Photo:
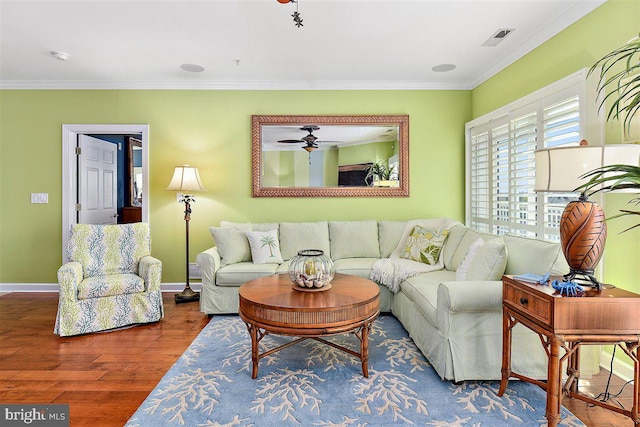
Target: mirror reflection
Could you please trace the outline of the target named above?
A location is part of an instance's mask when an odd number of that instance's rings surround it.
[[[254,196],[408,196],[408,116],[253,116]]]

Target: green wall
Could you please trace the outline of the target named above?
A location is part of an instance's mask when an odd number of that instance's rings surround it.
[[[164,191],[175,166],[185,162],[198,167],[209,192],[196,195],[190,226],[191,260],[201,251],[213,245],[207,228],[222,221],[278,221],[380,219],[401,219],[442,216],[464,221],[464,123],[471,119],[471,92],[464,91],[178,91],[3,90],[0,96],[0,283],[56,283],[56,273],[62,259],[61,198],[62,125],[84,123],[123,124],[148,124],[150,129],[150,219],[154,255],[163,261],[163,283],[184,281],[184,236],[183,205],[176,203],[175,193]],[[251,193],[251,114],[345,114],[408,114],[410,118],[410,198],[252,198]],[[30,204],[31,192],[49,192],[49,204]],[[433,186],[434,175],[447,185]]]
[[[487,81],[472,91],[472,112],[474,119],[558,80],[583,68],[588,68],[604,55],[637,35],[640,30],[640,0],[611,0]],[[621,219],[608,222],[608,237],[602,265],[605,281],[635,292],[640,292],[640,230],[619,234],[624,229],[634,223],[632,219]],[[605,211],[609,216],[626,207],[631,195],[606,195],[604,203]],[[607,124],[606,143],[619,143],[619,128],[617,124]]]

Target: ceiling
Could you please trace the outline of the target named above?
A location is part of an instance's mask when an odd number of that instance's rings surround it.
[[[469,89],[473,88],[605,2],[601,0],[403,0],[376,1],[356,0],[299,0],[297,6],[304,25],[296,28],[292,17],[296,3],[281,4],[276,0],[124,1],[0,0],[0,88],[193,89]],[[495,47],[481,46],[501,29],[515,29]],[[456,69],[446,72],[435,72],[431,68],[443,64],[455,64]],[[205,71],[191,73],[180,68],[184,64],[200,65]],[[55,59],[50,51],[65,51],[69,56],[66,61]]]

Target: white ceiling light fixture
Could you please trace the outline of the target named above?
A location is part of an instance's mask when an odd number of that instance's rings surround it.
[[[189,72],[197,73],[202,72],[206,69],[200,65],[194,64],[183,64],[179,67],[183,70]]]
[[[444,63],[446,64],[440,64],[433,67],[432,66],[432,71],[437,72],[448,72],[453,70],[457,67],[456,66],[455,64],[450,64]]]
[[[69,59],[69,54],[65,52],[59,51],[50,51],[50,54],[57,59],[63,61],[65,61]]]
[[[490,38],[483,42],[481,46],[490,47],[495,47],[500,43],[509,35],[516,29],[514,28],[503,28],[496,31]]]

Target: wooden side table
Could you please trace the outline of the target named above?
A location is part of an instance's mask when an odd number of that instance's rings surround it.
[[[640,400],[640,365],[638,357],[638,348],[640,344],[640,295],[616,288],[608,288],[601,291],[588,289],[582,297],[568,297],[559,295],[550,285],[537,285],[516,280],[511,276],[503,276],[503,345],[502,378],[498,395],[502,397],[507,387],[509,378],[514,377],[537,385],[547,391],[546,416],[550,427],[558,426],[562,397],[569,396],[620,413],[631,418],[636,426],[640,426],[639,406]],[[633,406],[630,411],[592,398],[578,392],[580,346],[588,344],[617,344],[634,362],[634,391]],[[539,335],[548,357],[548,375],[547,382],[536,380],[511,371],[511,355],[512,329],[519,322]],[[567,360],[567,381],[562,385],[562,364]],[[564,349],[564,354],[560,356],[560,349]]]

